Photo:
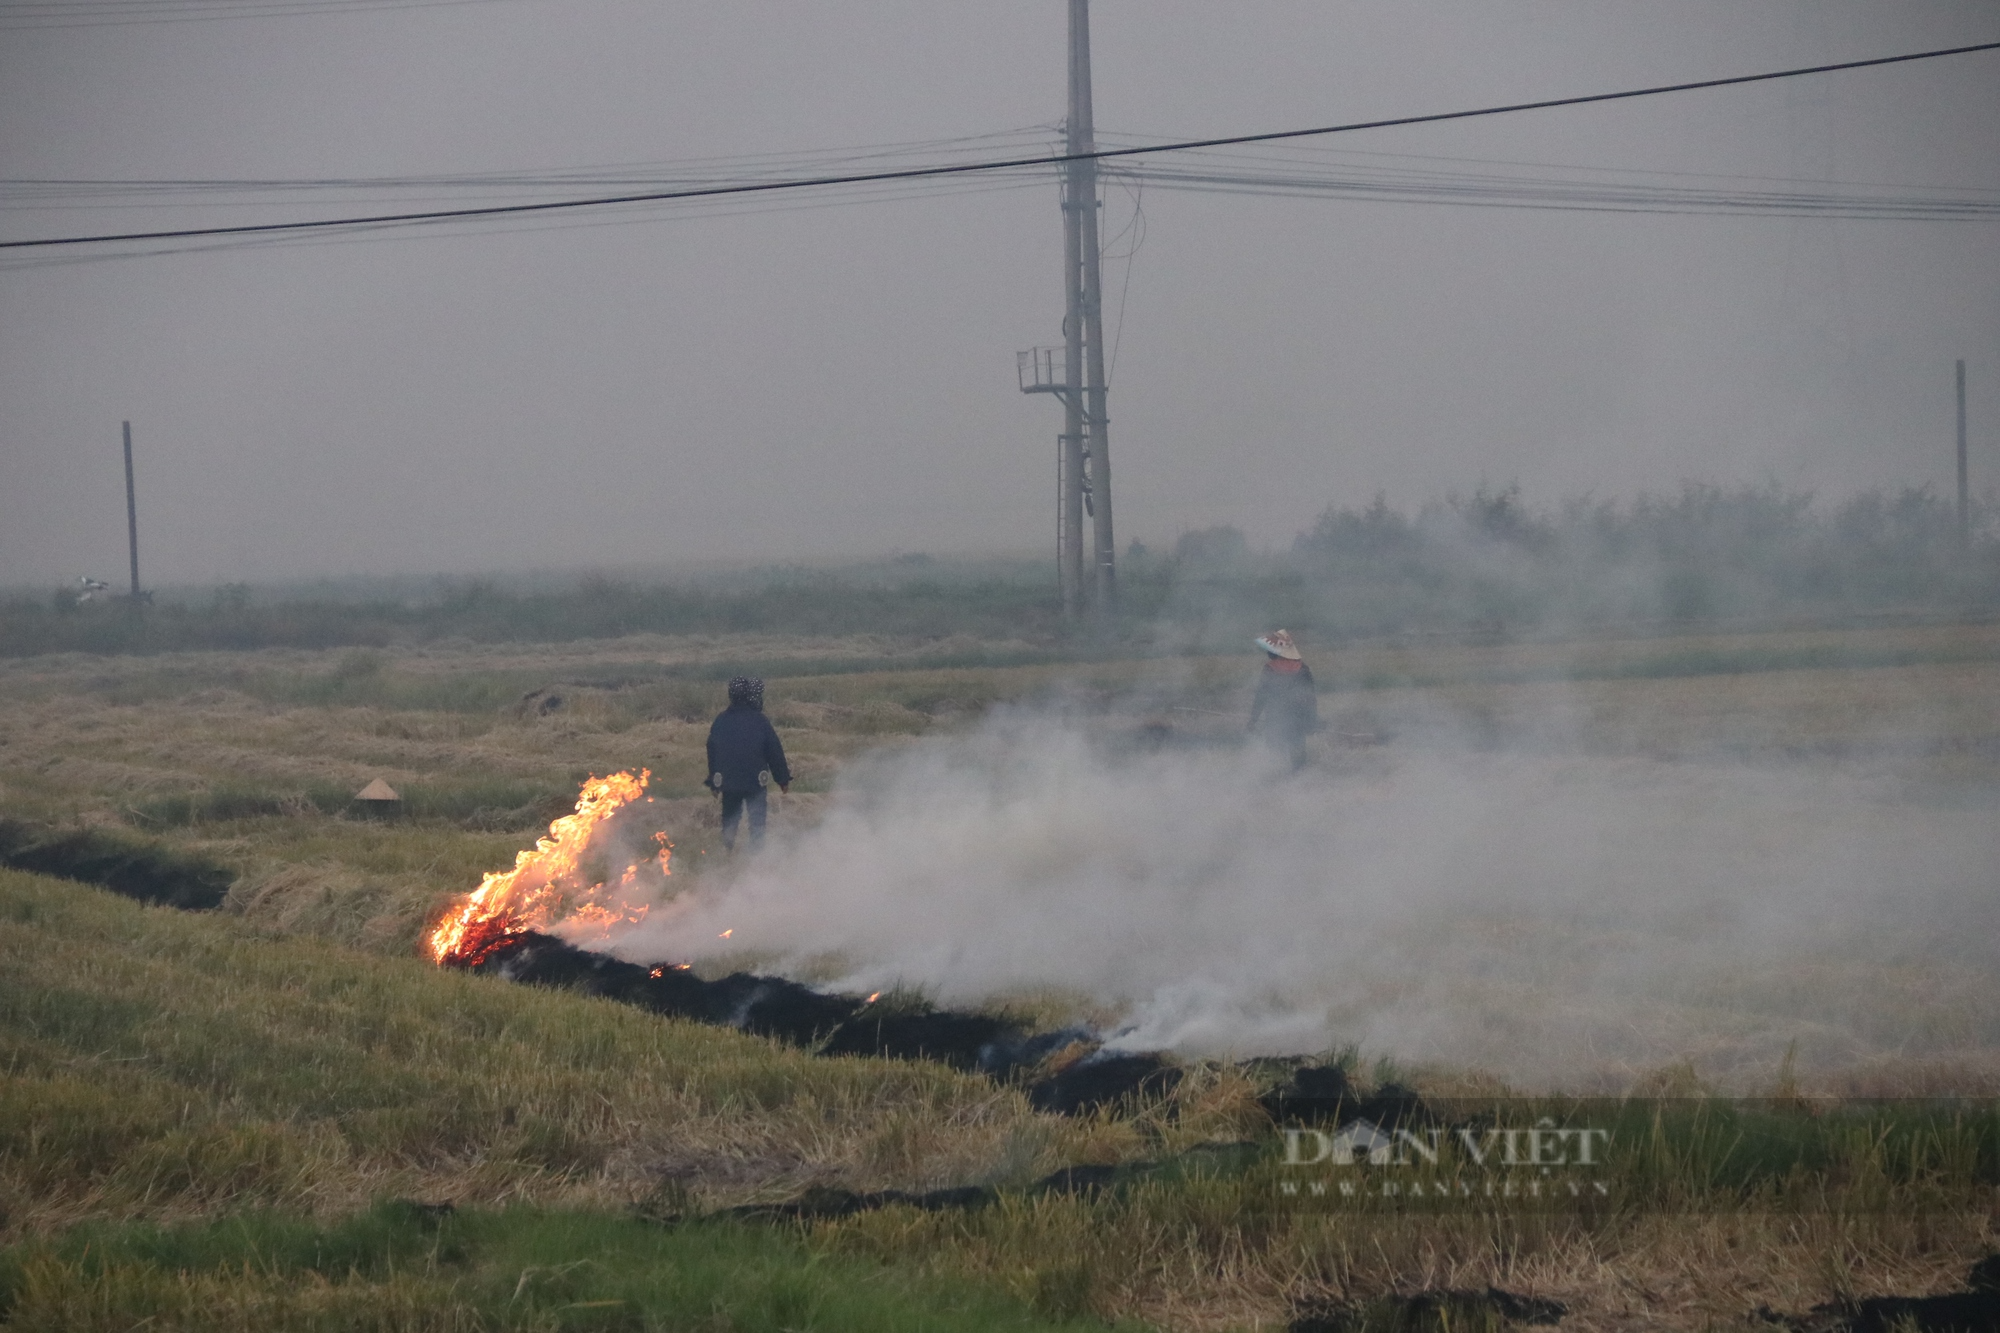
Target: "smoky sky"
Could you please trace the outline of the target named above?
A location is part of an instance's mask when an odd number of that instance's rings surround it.
[[[122,419],[133,423],[148,582],[831,558],[901,551],[1040,553],[1053,534],[1055,405],[1017,391],[1014,352],[1061,340],[1060,218],[1052,178],[999,190],[722,214],[660,212],[0,271],[0,585],[123,574]],[[1953,484],[1952,360],[1969,362],[1974,485],[2000,482],[2000,224],[1595,214],[1109,190],[1104,225],[1144,244],[1106,269],[1107,325],[1118,341],[1110,404],[1120,544],[1227,521],[1278,546],[1330,504],[1402,503],[1513,481],[1539,500],[1675,488],[1683,479],[1780,484],[1832,497],[1869,486]],[[1064,6],[1057,0],[982,4],[497,0],[493,3],[0,33],[0,178],[354,178],[666,162],[936,140],[1055,125],[1064,112]],[[1095,0],[1096,119],[1105,134],[1170,137],[1246,133],[1743,73],[2000,38],[2000,7],[1990,3],[1682,3]],[[2000,189],[2000,54],[1343,138],[1346,151],[1741,176]],[[10,192],[0,219],[6,238],[350,212],[365,191],[253,208],[49,206]]]

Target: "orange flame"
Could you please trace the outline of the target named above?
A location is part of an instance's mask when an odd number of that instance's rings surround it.
[[[453,905],[425,940],[425,952],[434,962],[474,966],[510,938],[529,931],[559,928],[565,936],[606,934],[615,927],[643,919],[649,904],[634,899],[648,888],[641,875],[656,866],[660,875],[670,875],[671,845],[663,834],[653,835],[661,850],[614,875],[592,880],[588,862],[593,840],[611,816],[643,796],[651,772],[643,770],[591,778],[582,785],[575,811],[554,821],[532,849],[520,852],[512,870],[487,873],[477,889]]]

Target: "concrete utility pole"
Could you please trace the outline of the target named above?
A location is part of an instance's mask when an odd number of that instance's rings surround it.
[[[1060,200],[1064,226],[1065,351],[1062,399],[1065,407],[1065,426],[1061,441],[1061,487],[1059,507],[1059,559],[1065,619],[1077,619],[1085,598],[1082,550],[1086,449],[1084,402],[1080,389],[1084,378],[1082,269],[1078,163],[1064,166]],[[1075,14],[1079,0],[1070,0],[1072,39],[1070,55],[1069,106],[1066,152],[1077,152],[1074,115],[1076,96]]]
[[[1064,235],[1065,346],[1058,380],[1053,349],[1038,348],[1018,354],[1021,391],[1053,394],[1063,400],[1066,426],[1058,439],[1057,561],[1064,617],[1075,621],[1088,603],[1100,621],[1108,621],[1115,608],[1116,593],[1101,296],[1098,177],[1095,160],[1072,160],[1063,165],[1061,188]],[[1068,105],[1065,152],[1072,158],[1095,151],[1087,0],[1069,0]],[[1090,540],[1083,535],[1086,515],[1093,520]]]
[[[141,596],[137,541],[136,507],[131,427],[128,420],[123,425],[123,446],[128,514],[128,538],[130,562],[130,597],[136,603]]]
[[[1962,358],[1956,361],[1956,414],[1957,512],[1959,539],[1961,546],[1969,546],[1970,536],[1966,394],[1966,363]]]
[[[1085,375],[1083,399],[1087,500],[1093,519],[1094,610],[1099,621],[1108,621],[1116,607],[1115,565],[1100,271],[1098,168],[1094,160],[1071,161],[1066,203],[1082,265],[1073,280],[1076,290],[1068,333],[1067,366],[1075,366],[1081,336]],[[1095,152],[1088,9],[1088,0],[1069,0],[1070,69],[1069,112],[1067,123],[1068,150],[1073,156]]]

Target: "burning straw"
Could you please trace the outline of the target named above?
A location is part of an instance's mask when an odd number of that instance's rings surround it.
[[[669,1016],[716,1024],[815,1049],[821,1054],[932,1060],[1006,1080],[1031,1071],[1044,1074],[1025,1088],[1032,1105],[1041,1110],[1072,1115],[1168,1094],[1182,1075],[1155,1053],[1113,1055],[1081,1028],[1032,1033],[1019,1023],[987,1014],[877,1008],[879,994],[861,998],[822,992],[785,978],[738,972],[713,981],[694,976],[688,964],[637,965],[601,952],[614,933],[641,922],[665,893],[672,846],[660,832],[650,835],[658,853],[633,854],[619,830],[618,814],[647,803],[648,771],[590,778],[582,787],[575,812],[556,820],[534,848],[520,853],[512,870],[492,873],[445,914],[425,941],[425,952],[437,964],[600,996]],[[1050,1071],[1040,1068],[1056,1052],[1079,1049],[1091,1052]]]
[[[663,832],[650,835],[654,848],[621,856],[614,815],[652,800],[645,795],[650,770],[590,778],[582,785],[575,811],[554,821],[533,848],[520,852],[512,869],[487,873],[479,887],[453,905],[432,930],[424,945],[428,958],[441,965],[475,968],[499,947],[532,933],[555,934],[580,945],[603,942],[615,928],[638,924],[665,891],[672,846]],[[622,859],[626,863],[614,874],[604,869]]]

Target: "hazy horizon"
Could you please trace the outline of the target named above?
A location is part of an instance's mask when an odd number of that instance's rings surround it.
[[[723,557],[673,560],[311,573],[276,577],[145,582],[148,593],[170,601],[207,597],[236,586],[276,601],[327,595],[335,600],[424,597],[485,583],[508,593],[542,594],[580,587],[598,580],[623,587],[724,585],[738,579],[759,585],[791,575],[824,575],[842,582],[868,582],[880,576],[929,581],[959,578],[1031,582],[1045,576],[1053,597],[1056,573],[1050,552],[1026,549],[892,550],[804,553],[785,558]],[[1490,488],[1461,488],[1391,511],[1399,520],[1421,524],[1429,514],[1464,522],[1469,512],[1458,507],[1479,494],[1519,504],[1519,512],[1529,523],[1564,525],[1571,506],[1611,503],[1629,522],[1638,503],[1672,504],[1681,492],[1641,491],[1628,496],[1580,495],[1541,497]],[[1175,560],[1183,537],[1199,543],[1222,532],[1241,535],[1246,552],[1261,564],[1295,562],[1315,536],[1312,522],[1295,533],[1248,533],[1228,523],[1187,525],[1159,540],[1123,533],[1121,560],[1143,557],[1152,565]],[[1819,521],[1835,518],[1842,505],[1874,497],[1893,502],[1897,490],[1878,486],[1838,495],[1777,492],[1782,500],[1809,499],[1808,516]],[[2000,509],[2000,486],[1973,492],[1974,540],[1985,540]],[[0,583],[0,597],[39,599],[50,590],[47,582]],[[1760,491],[1754,482],[1730,491],[1690,478],[1683,487],[1709,489],[1714,496],[1740,499]],[[1356,497],[1353,504],[1328,506],[1325,515],[1363,516],[1377,497]],[[1950,496],[1937,486],[1910,487],[1948,505]],[[123,569],[111,569],[110,592],[116,596],[125,588]],[[58,590],[75,591],[78,579],[58,581]],[[1194,564],[1207,567],[1198,545]]]
[[[1013,352],[1060,340],[1060,226],[1053,180],[1010,178],[989,191],[735,213],[685,209],[0,270],[0,587],[125,578],[121,419],[135,429],[143,575],[152,586],[851,561],[911,552],[1035,557],[1053,531],[1053,405],[1016,391]],[[2000,226],[1992,223],[1578,213],[1181,193],[1106,187],[1106,305],[1117,348],[1110,405],[1119,548],[1221,523],[1280,547],[1329,505],[1398,504],[1519,481],[1531,501],[1767,481],[1832,497],[1875,486],[1953,486],[1952,360],[1968,361],[1975,491],[2000,477]],[[939,9],[896,0],[829,6],[505,2],[50,30],[0,26],[0,237],[341,215],[466,198],[466,192],[329,185],[251,200],[196,191],[97,198],[24,180],[340,180],[650,164],[729,159],[986,136],[1011,145],[1049,140],[1063,109],[1063,5]],[[1496,6],[1095,1],[1096,118],[1106,138],[1251,132],[1742,73],[2000,39],[2000,14],[1974,2],[1647,6],[1550,0]],[[1526,171],[1523,162],[1733,179],[1749,190],[1805,180],[2000,191],[2000,55],[1988,54],[1627,103],[1347,136],[1312,150],[1343,170]]]

